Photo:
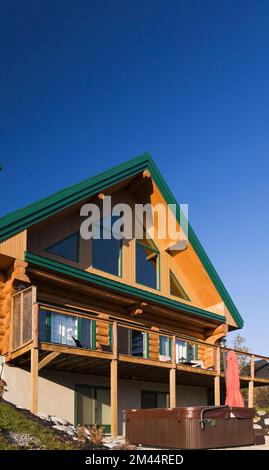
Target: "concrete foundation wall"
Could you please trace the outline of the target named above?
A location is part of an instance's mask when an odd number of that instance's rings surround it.
[[[61,417],[72,423],[74,422],[75,384],[101,385],[109,387],[110,382],[108,377],[89,376],[90,375],[53,371],[45,371],[40,371],[38,387],[39,395],[38,411],[45,414],[54,415]],[[169,392],[169,385],[141,381],[120,379],[118,387],[118,405],[119,433],[124,433],[123,418],[123,410],[129,408],[140,408],[141,404],[141,390],[162,391]],[[7,384],[7,390],[4,394],[4,398],[8,401],[24,408],[29,408],[30,400],[30,373],[22,369],[5,365],[3,377]],[[207,405],[207,389],[202,387],[182,386],[177,386],[177,406],[186,406]]]

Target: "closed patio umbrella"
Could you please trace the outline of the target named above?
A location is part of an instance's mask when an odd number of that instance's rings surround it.
[[[226,396],[225,405],[235,407],[244,407],[244,402],[240,390],[239,370],[238,361],[236,355],[234,351],[229,351],[227,358],[227,366],[226,389]]]

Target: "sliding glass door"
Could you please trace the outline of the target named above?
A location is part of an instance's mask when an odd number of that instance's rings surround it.
[[[75,389],[75,424],[87,425],[90,426],[94,424],[100,426],[105,426],[105,432],[110,432],[110,389],[106,387],[102,387],[83,385],[77,385]]]

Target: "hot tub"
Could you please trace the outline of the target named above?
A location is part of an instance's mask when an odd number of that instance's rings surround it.
[[[229,447],[249,445],[253,444],[253,418],[255,414],[254,408],[239,408],[224,406],[212,407],[183,407],[168,409],[161,408],[128,410],[125,411],[126,431],[126,438],[131,444],[155,447],[162,447],[184,449],[195,449]]]

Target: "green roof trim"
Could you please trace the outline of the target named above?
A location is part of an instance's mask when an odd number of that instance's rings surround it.
[[[131,286],[115,280],[86,271],[37,255],[30,252],[25,252],[25,261],[32,265],[36,265],[43,268],[89,282],[95,285],[115,291],[119,293],[122,293],[133,296],[140,299],[147,300],[168,308],[171,308],[180,312],[188,313],[218,322],[225,323],[226,321],[226,317],[221,315],[215,314],[206,310],[201,309],[185,303],[178,301],[153,293],[137,287]]]
[[[5,216],[0,219],[0,242],[64,209],[78,202],[95,195],[109,187],[127,178],[135,175],[146,169],[150,171],[151,175],[167,204],[176,204],[176,215],[177,219],[183,226],[186,221],[174,196],[167,185],[157,167],[149,154],[145,153],[144,155],[117,166],[98,175],[56,193],[33,204]],[[188,223],[188,231],[189,241],[204,267],[219,294],[233,318],[239,329],[244,325],[243,320],[217,273],[190,225]]]

